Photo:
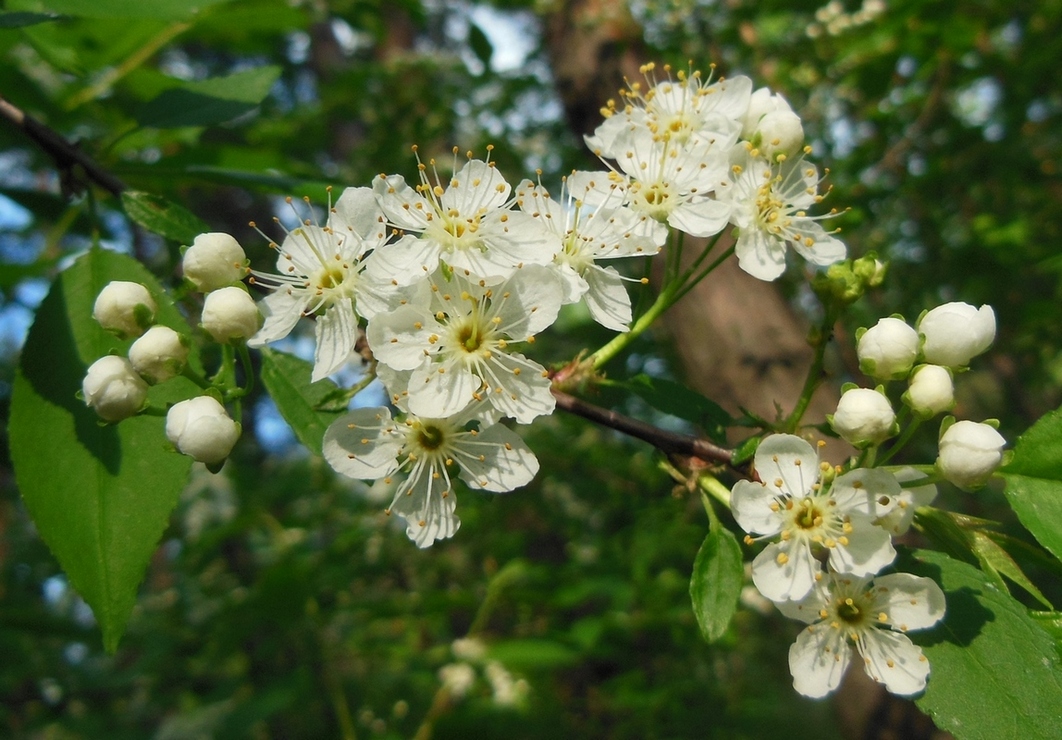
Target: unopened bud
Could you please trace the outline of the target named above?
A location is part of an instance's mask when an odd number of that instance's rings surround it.
[[[143,406],[148,394],[148,386],[126,358],[110,355],[98,359],[88,369],[82,383],[82,392],[86,405],[94,409],[99,416],[106,421],[117,422],[136,414]]]
[[[939,442],[939,454],[937,465],[944,478],[961,489],[969,491],[982,487],[1000,465],[1006,440],[989,424],[963,420],[956,422],[945,431]]]
[[[895,413],[886,397],[881,393],[873,389],[853,388],[841,395],[836,412],[827,418],[834,430],[844,439],[857,448],[861,448],[879,444],[897,432]]]
[[[248,338],[256,333],[260,325],[260,313],[254,301],[246,291],[238,287],[232,286],[209,292],[205,300],[201,318],[202,327],[219,343],[227,343],[233,339]]]
[[[165,326],[157,325],[152,327],[133,343],[129,350],[128,357],[133,367],[144,379],[153,384],[165,381],[181,373],[187,360],[189,350],[183,337],[177,331]]]
[[[208,465],[215,465],[225,461],[240,435],[240,427],[227,413],[224,407],[212,396],[200,396],[174,404],[167,413],[165,429],[166,436],[178,451]]]
[[[884,380],[903,378],[909,373],[918,355],[919,343],[918,333],[901,319],[889,317],[879,320],[877,324],[861,334],[857,342],[857,352],[860,369],[866,374],[877,379]]]
[[[952,367],[967,366],[973,357],[985,351],[995,339],[996,321],[993,309],[986,304],[978,308],[962,302],[953,302],[936,307],[922,316],[917,327],[919,332],[924,338],[922,353],[927,363]]]
[[[139,283],[127,281],[112,281],[101,290],[94,304],[93,315],[103,328],[113,332],[124,338],[139,336],[153,323],[157,310],[157,305],[146,287]]]
[[[247,273],[246,256],[238,241],[228,234],[215,232],[198,235],[190,247],[185,251],[182,262],[184,276],[193,283],[200,292],[208,293],[231,284],[242,279]]]
[[[953,380],[950,372],[947,368],[937,365],[922,365],[911,376],[908,390],[903,397],[904,402],[921,418],[926,419],[942,412],[950,410],[955,405]]]

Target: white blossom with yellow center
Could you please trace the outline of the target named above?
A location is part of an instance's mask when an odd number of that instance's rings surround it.
[[[755,469],[762,482],[740,481],[733,487],[731,505],[735,519],[744,530],[759,537],[746,536],[746,542],[777,536],[779,540],[767,546],[753,561],[753,582],[763,595],[772,601],[801,600],[822,576],[822,568],[816,555],[824,553],[834,571],[861,577],[876,573],[895,559],[890,533],[874,524],[875,519],[888,514],[901,492],[900,485],[889,472],[878,469],[858,469],[837,477],[827,489],[819,481],[821,471],[817,454],[808,442],[793,435],[777,434],[764,438],[755,455]]]
[[[525,485],[534,477],[539,467],[537,459],[516,434],[503,425],[493,424],[491,412],[482,415],[476,407],[451,418],[426,418],[406,413],[401,420],[392,419],[389,409],[381,407],[356,409],[333,422],[327,429],[323,443],[323,456],[338,473],[357,479],[388,479],[403,472],[407,475],[398,486],[387,512],[399,515],[407,522],[407,534],[421,549],[458,531],[461,522],[455,513],[454,481],[457,476],[470,487],[495,492],[506,492]]]
[[[475,401],[484,401],[502,414],[527,424],[538,416],[552,413],[555,404],[546,370],[537,363],[511,351],[510,344],[533,341],[535,335],[556,321],[565,290],[557,271],[544,266],[528,265],[500,284],[490,286],[484,281],[473,282],[455,273],[437,273],[429,278],[430,299],[423,303],[413,302],[388,313],[376,315],[367,327],[367,339],[377,361],[396,371],[411,371],[407,402],[412,413],[429,417],[446,417],[457,413]]]
[[[809,625],[797,638],[788,655],[795,689],[803,695],[816,698],[824,696],[838,687],[855,650],[863,660],[866,673],[895,694],[907,696],[919,693],[925,688],[931,666],[922,651],[904,633],[931,627],[943,618],[946,606],[944,593],[932,579],[899,573],[873,578],[857,578],[830,572],[801,601],[777,603],[778,607],[786,616],[803,621]]]
[[[818,192],[820,180],[817,168],[802,157],[787,159],[779,163],[773,163],[762,157],[750,145],[740,144],[731,150],[729,184],[717,189],[716,196],[732,205],[730,220],[739,229],[735,250],[741,268],[758,279],[772,282],[784,272],[787,245],[791,245],[803,258],[816,265],[829,265],[846,258],[846,246],[820,225],[819,221],[828,216],[812,216],[806,211],[824,199]]]

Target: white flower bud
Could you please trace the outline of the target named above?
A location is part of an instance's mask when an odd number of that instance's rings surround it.
[[[101,358],[92,364],[88,369],[82,384],[82,392],[86,405],[94,409],[101,418],[110,422],[117,422],[134,415],[142,408],[148,393],[148,386],[138,374],[126,358],[110,355]]]
[[[904,401],[920,417],[929,418],[941,412],[949,410],[955,405],[954,388],[951,373],[947,368],[937,365],[923,365],[916,369],[911,377],[908,390],[903,397]]]
[[[247,274],[246,257],[243,249],[233,237],[227,234],[214,232],[198,235],[185,253],[182,261],[184,276],[192,282],[200,292],[208,293],[240,280]]]
[[[995,339],[996,325],[994,310],[989,306],[983,305],[979,309],[963,302],[953,302],[936,307],[925,314],[918,323],[918,332],[925,337],[921,352],[927,363],[952,367],[968,366],[970,359],[986,350]]]
[[[960,488],[969,491],[983,486],[1001,463],[1003,451],[1006,441],[998,431],[988,424],[963,420],[956,422],[945,431],[939,442],[939,454],[937,465],[944,478]]]
[[[887,398],[876,390],[861,388],[853,388],[841,395],[835,415],[827,418],[834,430],[844,439],[854,446],[861,447],[878,444],[896,433],[895,414]]]
[[[779,155],[792,155],[802,147],[804,142],[804,134],[801,121],[784,98],[778,94],[772,94],[768,88],[761,88],[752,94],[749,107],[743,122],[742,137],[751,142],[770,160],[776,160]]]
[[[223,288],[208,293],[205,300],[201,318],[202,327],[219,343],[226,343],[233,339],[251,337],[257,332],[260,324],[260,316],[258,308],[249,294],[239,287],[232,286]]]
[[[174,404],[167,413],[165,429],[167,438],[180,452],[206,464],[219,464],[227,458],[240,435],[240,426],[230,418],[224,407],[212,396],[200,396]]]
[[[862,334],[856,343],[860,369],[869,376],[882,380],[896,379],[905,377],[912,367],[918,355],[919,343],[918,333],[904,321],[892,317],[879,320],[877,324]]]
[[[133,343],[129,350],[128,356],[134,370],[150,383],[159,383],[178,375],[183,369],[188,357],[189,350],[180,334],[169,327],[157,325],[152,327]]]
[[[93,316],[103,328],[125,337],[139,336],[153,323],[157,310],[157,306],[148,289],[140,283],[125,281],[112,281],[101,290],[94,303]]]

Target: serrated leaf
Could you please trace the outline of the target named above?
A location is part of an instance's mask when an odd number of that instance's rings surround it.
[[[984,532],[975,529],[971,534],[973,549],[981,564],[982,569],[1005,577],[1019,586],[1033,596],[1048,609],[1052,609],[1052,605],[1029,579],[1010,555]]]
[[[211,231],[208,225],[186,209],[160,196],[144,192],[127,190],[123,192],[121,197],[123,208],[130,219],[152,232],[183,244],[191,244],[197,235]]]
[[[690,422],[700,426],[712,440],[721,443],[725,441],[725,427],[731,424],[733,420],[727,412],[715,402],[673,381],[652,377],[645,374],[639,374],[618,385],[635,393],[657,410]]]
[[[918,551],[903,569],[935,579],[944,589],[948,608],[943,622],[931,630],[909,633],[912,640],[921,646],[930,662],[931,673],[925,694],[916,700],[920,708],[932,717],[939,728],[962,740],[1017,738],[1049,740],[1058,736],[1062,703],[1062,667],[1052,639],[1016,600],[998,589],[983,572],[938,552]]]
[[[187,325],[150,273],[132,257],[94,249],[60,274],[38,311],[24,348],[13,389],[9,427],[11,455],[19,488],[42,539],[48,544],[76,590],[92,608],[109,651],[116,648],[136,599],[136,591],[186,480],[192,460],[169,449],[164,433],[164,419],[157,416],[138,416],[110,426],[101,425],[95,413],[76,397],[88,364],[122,345],[90,316],[97,292],[111,279],[128,280],[146,284],[159,306],[159,322],[186,333]],[[156,406],[195,395],[199,390],[186,379],[178,378],[153,388],[148,399]]]
[[[224,123],[255,109],[269,93],[281,72],[280,67],[272,65],[234,73],[228,76],[187,82],[164,91],[142,106],[135,117],[141,126],[157,128],[176,128],[194,126],[206,126]]]
[[[690,584],[690,594],[694,612],[703,637],[709,642],[714,642],[725,633],[736,609],[744,579],[743,557],[740,546],[732,533],[723,527],[714,526],[703,542],[696,556]]]
[[[329,379],[310,383],[313,364],[294,356],[266,348],[261,351],[262,359],[260,377],[282,416],[291,427],[299,441],[319,457],[322,453],[322,441],[328,425],[347,410],[327,407],[330,398],[334,398],[338,387]]]
[[[1012,458],[1002,471],[1005,481],[1005,495],[1020,521],[1041,544],[1058,558],[1062,559],[1062,409],[1046,414],[1017,440]]]

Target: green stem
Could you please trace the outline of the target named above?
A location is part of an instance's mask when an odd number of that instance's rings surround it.
[[[693,270],[689,271],[683,276],[684,283],[676,299],[677,300],[684,296],[735,252],[735,247],[730,247],[707,267],[691,279],[689,277]],[[711,244],[705,254],[710,251],[715,242]]]
[[[707,474],[702,474],[698,480],[698,484],[702,491],[702,495],[707,493],[729,510],[731,506],[731,492],[729,488],[713,475]]]
[[[812,396],[824,379],[824,363],[826,348],[828,344],[836,318],[834,310],[827,306],[824,313],[823,320],[813,343],[814,351],[814,357],[810,367],[800,396],[793,410],[782,426],[783,430],[789,433],[794,433],[797,429],[810,404]]]
[[[253,367],[246,342],[240,339],[237,345],[237,352],[244,372],[246,384],[242,390],[241,395],[248,395],[252,393],[255,383],[255,375]]]
[[[654,302],[644,314],[640,316],[628,332],[618,335],[591,355],[588,359],[592,362],[592,366],[595,370],[601,368],[631,344],[655,322],[676,300],[677,285],[672,284],[664,287]]]
[[[911,422],[892,446],[877,461],[878,466],[882,465],[892,458],[898,452],[908,443],[923,421],[916,417]]]

